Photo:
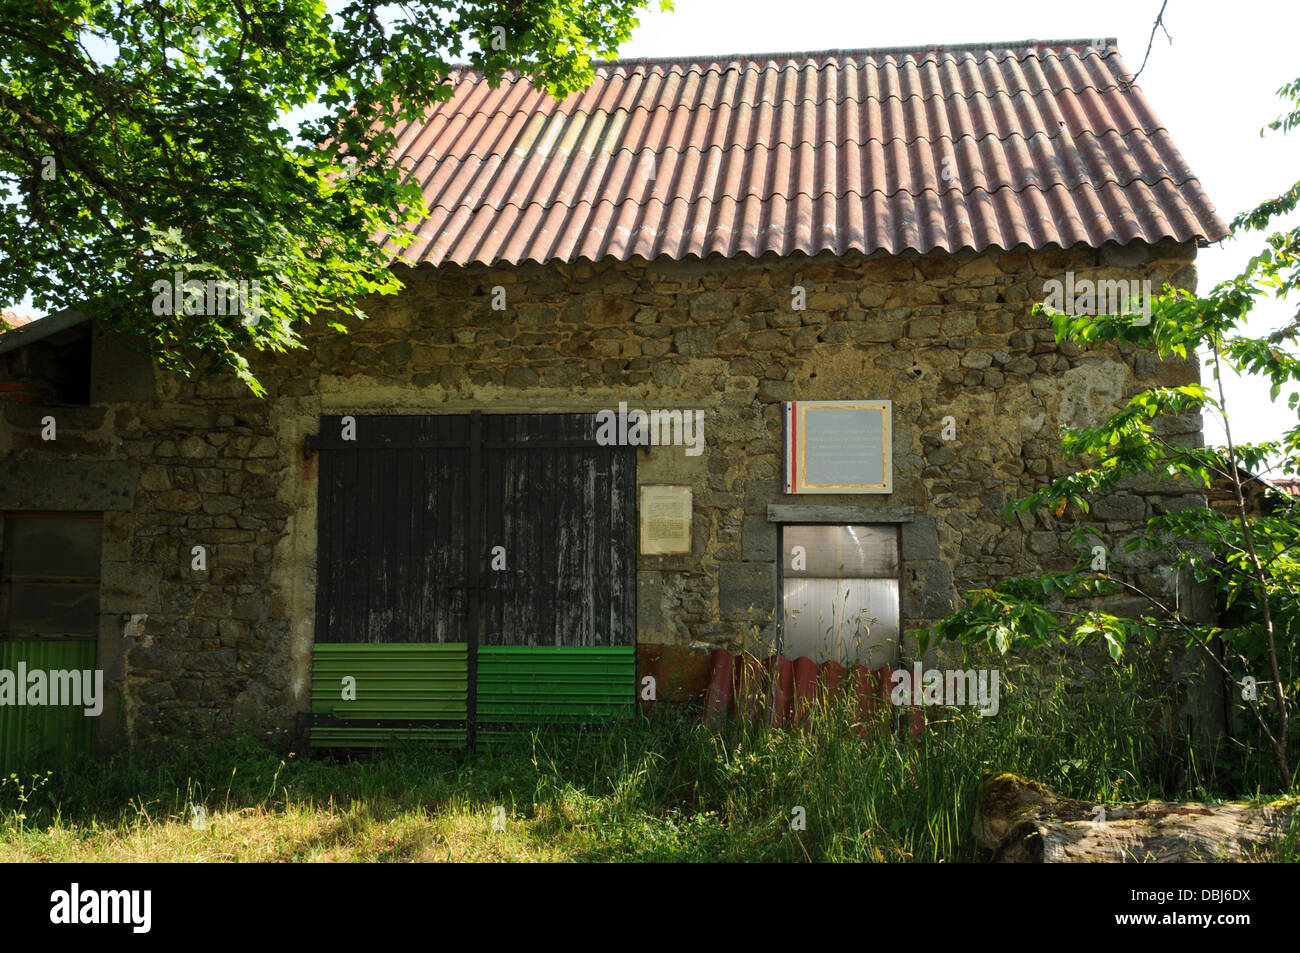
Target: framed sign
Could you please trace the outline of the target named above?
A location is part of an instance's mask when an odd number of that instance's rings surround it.
[[[842,401],[795,401],[784,404],[785,454],[785,492],[791,494],[820,493],[827,494],[892,493],[892,402],[887,400],[846,400]]]
[[[690,554],[692,545],[693,490],[690,485],[670,485],[640,484],[639,491],[640,554],[648,555]]]

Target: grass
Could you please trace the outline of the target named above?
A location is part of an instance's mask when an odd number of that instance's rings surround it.
[[[829,704],[816,711],[812,731],[770,730],[735,722],[716,729],[700,725],[697,713],[679,710],[600,733],[534,732],[512,744],[464,758],[417,748],[395,749],[350,762],[279,754],[248,738],[181,746],[166,760],[121,757],[5,779],[0,784],[0,861],[970,861],[982,859],[969,834],[979,777],[986,770],[1009,770],[1039,780],[1061,794],[1107,804],[1151,798],[1214,800],[1217,794],[1185,779],[1197,777],[1148,697],[1138,691],[1141,674],[1132,664],[1081,677],[1003,668],[1000,715],[983,719],[972,709],[938,709],[922,739],[895,730],[860,734],[849,704]],[[1268,756],[1248,758],[1243,776],[1267,780]],[[1264,859],[1296,859],[1295,836]],[[1270,800],[1266,786],[1226,793]],[[806,828],[791,827],[795,808],[803,808]],[[504,808],[504,830],[493,829],[496,808]]]

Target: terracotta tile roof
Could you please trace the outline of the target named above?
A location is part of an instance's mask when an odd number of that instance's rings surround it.
[[[1271,487],[1280,492],[1292,497],[1300,498],[1300,478],[1292,477],[1276,478],[1266,481]]]
[[[914,251],[1089,245],[1111,241],[1218,240],[1228,231],[1139,89],[1121,87],[1129,72],[1110,41],[1052,41],[920,49],[870,50],[600,63],[591,86],[558,102],[518,77],[506,77],[496,90],[468,67],[452,74],[453,99],[432,109],[426,121],[399,129],[397,153],[422,184],[430,213],[401,257],[410,263],[558,261],[778,253]]]
[[[22,315],[8,311],[0,311],[0,324],[7,328],[17,328],[28,324],[34,319],[29,316]]]

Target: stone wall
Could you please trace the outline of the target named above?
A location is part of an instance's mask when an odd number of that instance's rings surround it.
[[[1162,362],[1142,351],[1086,353],[1055,344],[1048,322],[1028,314],[1045,281],[1065,274],[1194,285],[1194,247],[1163,242],[1160,246],[900,257],[845,257],[418,269],[403,274],[407,291],[372,303],[371,318],[344,336],[321,326],[308,330],[305,348],[254,362],[268,398],[254,399],[232,375],[188,380],[163,372],[105,332],[96,331],[91,406],[71,409],[7,402],[0,428],[0,508],[106,510],[101,652],[123,693],[121,722],[131,734],[179,721],[242,724],[289,732],[309,706],[315,571],[316,459],[302,448],[323,414],[597,411],[618,406],[704,409],[706,451],[691,458],[679,447],[656,447],[639,457],[638,480],[694,485],[694,551],[688,556],[640,557],[638,642],[659,648],[739,644],[749,635],[769,635],[776,608],[777,524],[769,520],[769,504],[846,505],[911,516],[902,533],[904,628],[941,618],[961,591],[1013,574],[1073,566],[1066,530],[1049,514],[1005,522],[1002,505],[1062,472],[1056,427],[1096,422],[1141,386],[1196,381],[1196,362]],[[793,497],[781,493],[781,401],[887,397],[894,402],[894,494]],[[1198,498],[1170,486],[1145,485],[1101,499],[1092,516],[1119,553],[1123,537],[1153,508],[1189,505]],[[1200,418],[1169,420],[1168,433],[1198,441]],[[58,419],[58,440],[42,441],[40,420],[49,413]],[[192,546],[206,546],[207,570],[192,569]],[[941,421],[955,419],[956,440],[941,439]],[[792,308],[794,287],[804,288],[806,309]]]

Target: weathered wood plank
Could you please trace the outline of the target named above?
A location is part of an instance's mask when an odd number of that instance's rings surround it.
[[[466,415],[357,417],[358,443],[322,444],[319,512],[318,641],[423,642],[469,641],[471,599],[477,601],[479,634],[483,644],[568,645],[634,645],[636,633],[636,449],[596,445],[594,418],[589,413],[565,415],[484,415],[480,474],[470,473],[470,426]],[[507,571],[490,570],[493,546],[506,546]],[[340,432],[339,418],[322,418],[321,433],[333,438]],[[476,514],[468,513],[473,488],[482,499]]]

